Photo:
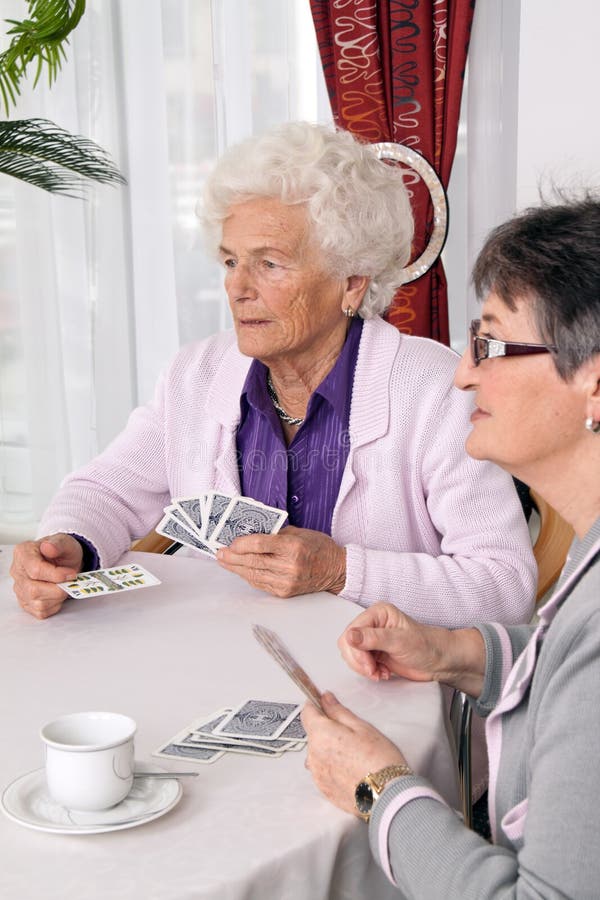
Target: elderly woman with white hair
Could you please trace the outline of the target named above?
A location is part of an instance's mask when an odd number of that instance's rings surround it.
[[[97,459],[65,481],[41,523],[42,539],[18,546],[13,563],[15,590],[22,606],[40,619],[59,611],[65,596],[56,583],[93,564],[111,565],[137,539],[154,526],[171,497],[197,495],[212,489],[245,495],[288,512],[289,525],[276,534],[245,535],[217,553],[220,565],[280,598],[327,590],[365,606],[386,599],[427,623],[465,625],[484,616],[508,623],[526,620],[531,611],[536,575],[528,532],[510,477],[489,463],[471,460],[463,450],[473,403],[452,386],[458,356],[433,341],[403,335],[381,318],[402,278],[410,253],[413,228],[409,199],[399,170],[384,163],[348,133],[305,123],[290,123],[232,148],[220,159],[206,185],[202,217],[208,241],[221,260],[235,330],[184,347],[159,382],[153,402],[134,411],[125,430]]]

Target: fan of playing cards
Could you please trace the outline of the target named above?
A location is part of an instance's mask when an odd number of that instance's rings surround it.
[[[306,734],[300,720],[301,708],[298,704],[250,699],[235,708],[227,707],[195,720],[153,753],[154,756],[181,759],[203,763],[211,763],[220,758],[225,752],[240,753],[273,757],[281,756],[286,751],[303,749],[306,742]]]
[[[171,505],[165,508],[165,514],[155,530],[162,535],[214,558],[218,549],[229,545],[237,536],[257,533],[272,534],[279,532],[287,517],[287,512],[261,503],[251,498],[238,495],[231,495],[216,491],[210,491],[197,497],[173,498]]]

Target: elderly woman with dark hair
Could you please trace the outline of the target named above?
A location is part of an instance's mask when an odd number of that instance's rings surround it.
[[[183,348],[159,382],[153,402],[134,411],[124,432],[95,460],[65,481],[42,521],[41,533],[51,536],[17,547],[13,567],[16,593],[23,607],[41,618],[59,610],[65,597],[56,584],[91,562],[112,563],[139,537],[153,527],[172,496],[191,496],[213,489],[245,495],[288,511],[289,525],[276,535],[246,535],[218,552],[219,563],[257,587],[282,597],[328,590],[366,606],[378,599],[390,600],[427,622],[466,624],[484,615],[506,622],[525,621],[532,608],[536,571],[528,533],[510,478],[496,467],[468,459],[463,447],[473,404],[451,386],[458,358],[450,350],[431,341],[402,335],[381,318],[402,278],[410,253],[413,220],[402,176],[349,134],[303,123],[291,123],[233,148],[219,161],[206,186],[202,216],[209,243],[221,260],[235,330]]]
[[[559,582],[535,625],[505,627],[497,623],[450,631],[419,624],[391,606],[378,603],[359,615],[339,640],[342,653],[352,668],[375,681],[396,675],[418,681],[437,680],[470,694],[476,712],[485,717],[490,763],[489,809],[493,843],[466,829],[424,778],[412,772],[398,747],[327,694],[323,698],[324,716],[309,703],[302,716],[309,735],[307,764],[324,793],[340,807],[368,818],[372,852],[405,898],[596,898],[599,894],[600,768],[594,760],[600,741],[600,409],[600,200],[590,199],[530,210],[492,232],[475,265],[474,282],[484,300],[481,318],[472,323],[469,345],[455,376],[462,390],[475,392],[476,405],[466,446],[473,458],[492,460],[531,485],[573,525],[576,536]]]

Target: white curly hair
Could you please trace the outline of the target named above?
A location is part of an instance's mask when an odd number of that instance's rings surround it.
[[[329,273],[341,278],[357,275],[369,276],[370,283],[358,313],[365,318],[382,314],[391,302],[397,288],[402,284],[404,268],[409,261],[414,227],[409,197],[400,170],[379,160],[368,144],[361,143],[348,132],[306,122],[291,122],[279,126],[259,136],[252,137],[228,149],[218,161],[206,183],[199,213],[208,247],[216,253],[221,242],[222,224],[235,204],[262,197],[275,198],[286,204],[306,204],[309,225],[317,245],[321,248]]]

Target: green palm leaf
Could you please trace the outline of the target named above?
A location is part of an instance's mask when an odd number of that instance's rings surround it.
[[[79,197],[83,191],[82,177],[101,183],[125,183],[125,180],[106,152],[92,141],[79,135],[73,135],[46,119],[27,119],[0,122],[0,172],[13,176],[50,192]]]
[[[37,65],[34,83],[34,88],[44,68],[47,67],[49,84],[53,83],[65,57],[64,44],[68,42],[68,35],[76,27],[85,11],[86,0],[27,0],[29,9],[29,18],[23,21],[5,20],[12,26],[7,35],[14,35],[7,50],[0,54],[0,94],[7,116],[20,91],[20,82],[25,76],[28,65],[35,60]]]

